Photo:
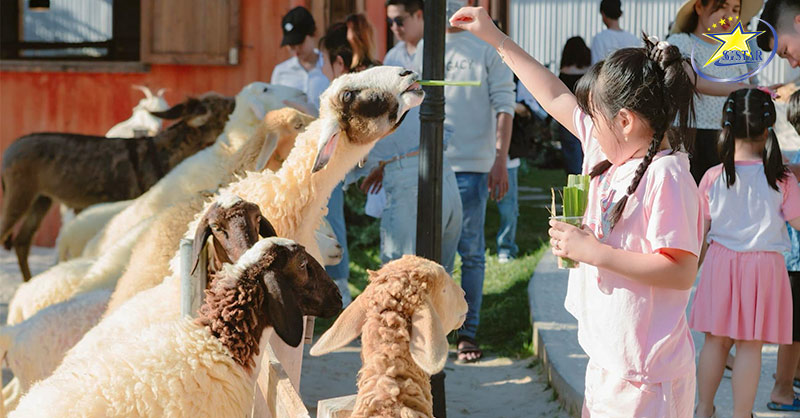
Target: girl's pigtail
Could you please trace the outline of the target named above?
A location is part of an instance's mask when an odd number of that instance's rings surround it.
[[[767,131],[767,137],[763,154],[763,161],[765,173],[768,182],[771,187],[777,191],[780,191],[777,182],[784,180],[788,177],[788,168],[784,163],[777,137],[772,127],[776,118],[776,111],[774,105],[771,100],[763,102],[763,118],[766,124],[768,124]]]
[[[643,176],[659,149],[664,135],[663,131],[659,132],[656,132],[653,137],[647,152],[642,162],[638,166],[633,179],[626,191],[626,195],[621,198],[614,206],[611,211],[610,226],[612,230],[621,217],[630,195],[634,194]]]
[[[732,93],[726,102],[723,111],[723,125],[718,142],[718,151],[724,170],[726,178],[726,183],[728,188],[734,185],[736,179],[734,155],[735,153],[735,139],[733,131],[733,125],[735,122],[736,114],[735,101]]]

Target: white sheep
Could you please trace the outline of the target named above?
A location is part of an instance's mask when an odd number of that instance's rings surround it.
[[[35,384],[23,398],[10,417],[50,416],[55,411],[64,416],[86,417],[131,416],[209,417],[247,417],[252,409],[256,376],[268,340],[273,331],[289,345],[300,345],[303,332],[303,315],[331,317],[342,308],[338,289],[322,267],[294,242],[281,238],[268,238],[259,242],[244,254],[235,265],[226,265],[210,289],[197,321],[188,317],[174,318],[148,327],[135,334],[119,335],[85,361],[60,365],[51,377]]]
[[[424,95],[416,82],[417,75],[402,68],[384,66],[346,75],[335,80],[322,96],[321,117],[310,125],[307,130],[297,137],[295,147],[277,174],[267,171],[250,174],[222,190],[257,204],[280,236],[295,240],[306,247],[308,252],[317,260],[322,260],[315,239],[315,231],[326,211],[327,202],[332,190],[348,171],[367,155],[375,142],[394,130],[409,109],[420,104]],[[109,311],[100,323],[86,334],[64,357],[64,364],[101,349],[105,342],[121,334],[136,334],[139,329],[179,316],[179,255],[174,253],[170,263],[173,273],[160,276],[164,281],[154,287],[142,291],[115,307],[109,304]],[[118,291],[123,285],[123,279],[153,281],[151,264],[145,269],[136,263],[132,263],[117,286]],[[196,228],[198,218],[185,231],[188,238]],[[299,381],[299,376],[293,376],[294,381]]]
[[[155,116],[150,113],[166,110],[170,107],[163,96],[166,89],[159,89],[155,96],[148,88],[144,86],[134,85],[133,88],[140,90],[145,94],[145,98],[141,99],[133,109],[133,113],[130,118],[115,125],[106,133],[105,137],[126,138],[132,138],[138,136],[153,136],[161,129],[162,119]]]
[[[430,375],[441,371],[445,364],[448,353],[447,333],[463,325],[468,307],[462,289],[446,272],[442,266],[424,258],[408,255],[389,263],[376,272],[369,272],[369,283],[362,294],[352,302],[312,348],[310,354],[314,356],[322,355],[342,347],[361,335],[361,356],[363,365],[358,374],[358,392],[352,418],[373,417],[433,417],[430,381]]]
[[[72,213],[71,209],[61,204],[61,220],[62,224],[55,244],[59,263],[61,262],[80,257],[86,245],[111,218],[132,204],[134,200],[124,200],[122,201],[96,204],[89,207],[79,213],[70,217],[67,213]]]
[[[172,204],[191,197],[198,192],[204,190],[214,190],[219,187],[221,179],[240,168],[230,165],[237,163],[230,157],[236,152],[254,135],[260,126],[267,112],[282,108],[285,100],[299,101],[305,95],[300,91],[292,88],[259,82],[254,82],[244,87],[236,97],[236,105],[223,131],[212,146],[205,149],[188,158],[173,169],[146,192],[137,198],[133,204],[112,218],[94,238],[87,245],[82,255],[92,257],[107,249],[110,244],[117,240],[141,220],[157,213]],[[276,144],[270,142],[269,147],[265,147],[266,156],[270,156]]]

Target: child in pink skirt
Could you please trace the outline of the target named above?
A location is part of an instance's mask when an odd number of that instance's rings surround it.
[[[677,117],[678,128],[685,128],[693,107],[694,84],[684,69],[685,61],[677,47],[648,38],[644,48],[625,48],[617,51],[595,66],[578,83],[575,95],[554,75],[496,28],[482,8],[463,8],[451,18],[451,25],[468,30],[492,45],[549,114],[580,139],[585,153],[585,171],[591,170],[592,177],[583,229],[551,220],[550,236],[554,254],[580,261],[580,267],[570,272],[566,307],[578,320],[578,340],[590,359],[586,373],[583,417],[691,417],[694,404],[695,382],[694,348],[685,313],[695,276],[702,242],[702,221],[698,191],[690,173],[688,156],[682,152],[684,135],[665,136]]]
[[[776,110],[769,94],[755,89],[744,89],[730,94],[723,110],[723,125],[719,146],[722,164],[709,169],[700,183],[701,202],[704,208],[706,240],[700,262],[704,263],[688,323],[692,328],[706,334],[698,365],[698,397],[697,416],[705,417],[714,415],[713,401],[724,370],[726,357],[732,345],[737,345],[732,377],[734,417],[750,417],[757,390],[761,367],[761,351],[763,343],[792,344],[792,304],[790,284],[782,253],[791,247],[784,219],[796,228],[800,227],[800,189],[796,178],[784,165],[777,139],[772,129],[776,119]]]

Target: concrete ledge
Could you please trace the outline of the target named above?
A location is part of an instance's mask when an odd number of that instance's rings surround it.
[[[319,400],[317,408],[317,418],[349,418],[354,409],[356,400],[356,395],[349,395],[340,397]]]
[[[568,270],[558,270],[555,257],[547,252],[538,264],[528,286],[529,307],[533,329],[533,349],[535,354],[542,362],[548,381],[557,394],[560,402],[572,416],[580,416],[583,401],[585,369],[588,363],[588,358],[579,345],[577,339],[577,321],[563,307],[567,286]]]

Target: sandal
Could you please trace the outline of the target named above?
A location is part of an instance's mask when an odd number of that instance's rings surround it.
[[[457,340],[457,345],[458,349],[457,352],[458,360],[467,363],[471,363],[476,362],[482,358],[483,354],[482,350],[478,346],[477,342],[473,338],[465,336],[459,336]]]
[[[774,411],[796,412],[800,412],[800,398],[794,397],[792,404],[782,404],[774,402],[767,402],[767,408]]]

